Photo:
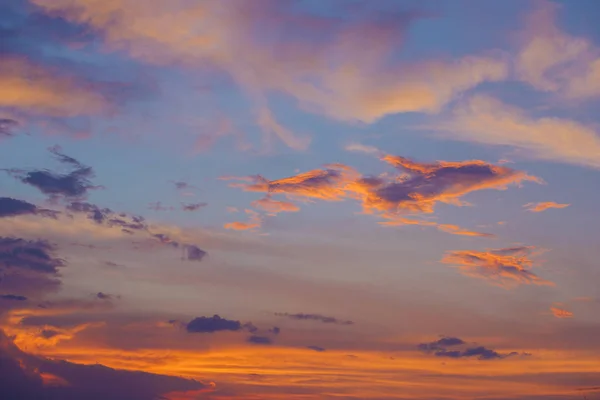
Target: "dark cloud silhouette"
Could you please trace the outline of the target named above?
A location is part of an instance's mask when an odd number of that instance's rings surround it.
[[[22,182],[30,185],[38,189],[43,193],[52,197],[59,196],[63,196],[69,198],[78,198],[87,196],[89,190],[99,188],[99,186],[92,185],[90,179],[95,176],[93,169],[80,163],[80,162],[73,158],[65,155],[60,152],[60,148],[55,147],[50,149],[50,152],[54,154],[58,161],[71,167],[73,169],[70,173],[62,174],[46,170],[38,170],[26,171],[14,169],[8,171],[14,176]]]
[[[272,340],[268,337],[262,336],[253,335],[249,337],[248,336],[247,342],[255,344],[268,345],[272,344]]]
[[[418,348],[423,351],[431,351],[443,349],[447,347],[461,345],[466,344],[462,339],[453,337],[444,337],[436,341],[428,343],[423,343],[418,345]]]
[[[277,335],[281,332],[281,329],[279,327],[275,326],[268,331],[274,334]]]
[[[242,329],[242,325],[240,321],[226,319],[222,318],[218,315],[214,315],[213,317],[198,317],[189,322],[186,327],[186,330],[191,333],[213,333],[219,331],[239,331]]]
[[[97,298],[101,300],[111,300],[113,297],[113,295],[107,294],[102,292],[98,292],[96,295]]]
[[[326,349],[322,347],[316,346],[314,346],[310,345],[312,346],[307,346],[307,348],[318,352],[322,352],[326,351]]]
[[[0,300],[20,301],[26,301],[27,299],[27,297],[19,295],[9,294],[3,294],[5,295],[0,295]]]
[[[13,291],[17,291],[31,295],[35,295],[44,292],[55,290],[60,284],[58,277],[59,268],[65,266],[65,261],[55,256],[55,247],[46,241],[40,240],[34,241],[11,237],[0,237],[0,283]]]
[[[349,320],[343,321],[333,317],[325,316],[318,314],[309,314],[299,313],[295,314],[285,313],[275,313],[276,316],[286,317],[297,320],[307,320],[318,321],[323,323],[327,323],[343,325],[351,325],[355,323]]]
[[[15,130],[19,125],[19,124],[16,120],[5,118],[0,118],[0,139],[3,137],[11,137],[15,135]]]
[[[108,208],[101,208],[88,202],[76,201],[69,204],[66,208],[72,212],[85,214],[87,218],[98,224],[113,227],[119,228],[126,233],[143,232],[153,239],[163,244],[169,245],[175,248],[183,247],[183,258],[192,261],[202,261],[205,256],[207,256],[207,252],[195,245],[191,244],[184,244],[174,240],[169,235],[162,233],[153,233],[143,217],[121,213],[117,213]]]
[[[187,211],[195,211],[208,205],[208,203],[202,202],[198,203],[196,203],[182,204],[182,210]]]
[[[185,245],[186,252],[187,256],[187,260],[194,261],[201,261],[207,254],[205,251],[194,245]]]
[[[448,347],[454,347],[459,346],[464,347],[467,343],[460,338],[452,337],[445,337],[436,341],[418,344],[418,349],[426,353],[435,355],[436,357],[459,358],[473,358],[475,357],[481,360],[501,359],[519,354],[517,352],[505,353],[503,354],[483,346],[470,347],[466,347],[462,349],[456,349],[448,350]]]
[[[128,371],[109,368],[102,365],[84,365],[61,361],[48,360],[25,353],[18,349],[4,333],[0,330],[0,392],[3,399],[16,399],[28,400],[33,399],[56,400],[107,400],[158,400],[168,393],[207,389],[209,388],[200,382],[171,376],[159,375],[136,371]],[[49,385],[44,383],[51,376],[53,384]]]
[[[34,214],[37,212],[37,208],[35,205],[22,200],[15,199],[8,197],[0,197],[0,218],[4,217],[20,215],[29,214]]]

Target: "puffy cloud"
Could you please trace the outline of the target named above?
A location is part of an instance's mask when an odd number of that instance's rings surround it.
[[[554,316],[554,317],[559,318],[571,318],[573,317],[573,313],[567,310],[554,306],[550,308],[550,310]]]
[[[325,316],[318,314],[312,314],[298,313],[294,314],[286,313],[275,313],[275,315],[292,319],[297,320],[307,320],[316,321],[324,323],[344,325],[351,325],[355,323],[353,321],[345,320],[339,320],[335,317]]]
[[[37,114],[52,116],[65,117],[102,112],[108,108],[108,101],[90,85],[73,79],[58,72],[35,64],[23,58],[4,56],[0,62],[0,85],[3,89],[3,94],[0,98],[0,107],[5,107],[25,110]]]
[[[507,357],[516,355],[519,353],[514,352],[503,354],[483,346],[471,347],[466,347],[461,350],[455,350],[455,346],[461,346],[466,345],[466,342],[459,338],[451,337],[446,337],[436,341],[418,344],[418,349],[429,354],[433,354],[438,357],[459,358],[469,358],[476,357],[480,360],[502,359]],[[448,347],[452,347],[454,350],[448,350]]]
[[[189,322],[186,327],[186,330],[191,333],[212,333],[220,331],[239,331],[242,329],[242,325],[240,321],[226,319],[222,318],[218,315],[214,315],[213,317],[198,317]]]
[[[561,8],[557,4],[546,1],[539,1],[534,11],[528,16],[527,28],[522,34],[523,43],[516,60],[516,70],[519,78],[541,91],[559,92],[566,97],[573,99],[582,99],[600,96],[600,50],[588,39],[574,36],[562,31],[557,25],[557,11]]]
[[[461,272],[466,275],[488,280],[494,284],[505,287],[510,287],[521,284],[550,285],[554,284],[539,277],[527,269],[534,264],[529,258],[533,248],[524,246],[483,251],[464,250],[462,251],[452,251],[446,254],[441,262],[458,266]]]
[[[244,211],[251,216],[247,222],[239,221],[232,222],[224,224],[224,228],[228,229],[237,230],[251,230],[256,229],[261,227],[262,223],[262,219],[260,215],[256,212],[248,209]]]
[[[506,104],[495,98],[485,95],[475,95],[457,105],[453,110],[449,120],[433,125],[434,129],[448,132],[448,137],[455,139],[493,145],[510,146],[524,150],[520,153],[524,156],[555,162],[559,162],[596,168],[600,168],[600,162],[597,155],[600,151],[600,133],[592,127],[571,120],[554,117],[531,117],[523,110],[515,106]]]
[[[553,202],[539,202],[537,203],[528,203],[523,206],[525,208],[529,211],[534,212],[540,212],[553,208],[559,209],[568,207],[571,204],[564,204]]]

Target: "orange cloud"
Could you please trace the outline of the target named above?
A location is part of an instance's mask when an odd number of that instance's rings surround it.
[[[442,261],[443,263],[456,265],[464,275],[485,279],[497,285],[504,287],[511,287],[521,284],[552,285],[554,284],[539,277],[528,269],[534,264],[529,258],[533,247],[520,246],[519,247],[480,251],[465,250],[461,251],[452,251],[446,254]]]
[[[456,162],[441,161],[433,163],[420,163],[400,156],[384,155],[381,159],[399,169],[397,175],[363,176],[353,168],[339,164],[331,164],[322,169],[318,169],[276,180],[269,180],[261,176],[245,177],[240,178],[228,177],[222,179],[238,179],[242,182],[230,184],[246,191],[267,193],[269,197],[276,194],[281,194],[291,198],[311,201],[318,200],[331,201],[354,200],[360,203],[365,214],[374,214],[386,220],[381,224],[390,226],[411,225],[436,226],[439,230],[454,234],[470,236],[489,237],[493,235],[468,230],[454,225],[430,222],[407,217],[433,213],[436,203],[445,203],[460,206],[469,205],[461,199],[469,193],[480,190],[489,189],[503,190],[509,185],[529,181],[542,182],[537,178],[511,168],[489,164],[479,160]]]
[[[523,206],[525,208],[529,211],[534,212],[541,212],[551,208],[555,208],[560,209],[568,207],[571,204],[564,204],[553,202],[540,202],[536,203],[528,203]]]
[[[262,223],[262,219],[258,213],[252,210],[248,209],[244,211],[251,216],[247,222],[237,221],[224,224],[224,228],[228,229],[237,230],[251,230],[256,229],[261,227]]]
[[[569,318],[573,317],[573,313],[569,311],[556,307],[551,307],[550,309],[553,315],[557,318]]]
[[[295,204],[290,202],[275,200],[268,196],[261,199],[253,201],[251,204],[254,207],[259,208],[272,214],[276,214],[282,212],[296,212],[301,209]]]
[[[538,118],[530,117],[523,109],[507,104],[487,95],[475,95],[455,107],[448,121],[437,123],[432,128],[447,133],[449,138],[480,143],[515,147],[523,150],[523,156],[556,162],[562,162],[596,168],[600,168],[600,161],[598,157],[600,150],[600,134],[592,127],[571,120],[554,117],[544,117]]]
[[[2,87],[2,95],[0,99],[0,107],[14,108],[40,115],[67,117],[83,114],[97,113],[106,110],[108,106],[107,101],[89,85],[64,76],[57,71],[50,71],[21,58],[3,56],[0,62],[0,87]]]

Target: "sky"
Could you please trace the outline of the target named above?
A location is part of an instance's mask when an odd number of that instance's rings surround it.
[[[492,0],[3,0],[0,7],[0,397],[9,399],[90,400],[300,399],[551,400],[600,399],[600,213],[600,4],[596,1]]]

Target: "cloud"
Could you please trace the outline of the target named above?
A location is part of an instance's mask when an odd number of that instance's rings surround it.
[[[202,261],[203,258],[207,256],[207,252],[194,245],[191,245],[187,244],[189,245],[184,245],[184,246],[186,253],[187,260],[194,261]]]
[[[377,148],[373,146],[365,145],[358,143],[349,143],[343,148],[347,151],[354,152],[359,152],[376,155],[386,155],[382,151]]]
[[[532,251],[533,247],[519,246],[520,247],[507,248],[483,251],[474,251],[470,250],[456,251],[452,251],[446,254],[442,261],[443,263],[456,265],[463,274],[487,280],[494,284],[505,287],[512,287],[520,284],[553,285],[553,283],[545,280],[528,270],[534,263],[528,258]]]
[[[261,199],[253,201],[251,204],[253,207],[261,209],[273,215],[282,212],[296,212],[301,209],[294,203],[285,201],[273,200],[269,195]]]
[[[436,341],[425,343],[418,344],[418,348],[422,351],[430,352],[433,351],[446,349],[447,347],[463,345],[467,343],[462,340],[462,339],[454,337],[444,337]]]
[[[325,316],[318,314],[311,314],[299,313],[295,314],[283,313],[275,313],[275,315],[282,317],[286,317],[291,319],[300,320],[307,320],[316,321],[324,323],[344,325],[351,325],[355,322],[347,320],[343,321],[344,320],[339,320],[335,317]]]
[[[0,376],[2,376],[2,394],[8,398],[21,399],[73,400],[79,399],[100,400],[110,399],[119,400],[145,400],[156,399],[168,393],[179,391],[207,389],[207,386],[197,381],[171,376],[153,374],[139,371],[128,371],[109,368],[97,363],[93,365],[85,365],[62,361],[55,361],[31,355],[18,349],[4,333],[0,331]]]
[[[212,333],[220,331],[239,331],[242,329],[242,325],[239,321],[222,318],[218,315],[214,315],[213,317],[198,317],[189,322],[186,327],[187,332],[194,333]]]
[[[312,346],[307,346],[307,348],[313,350],[317,352],[322,352],[326,351],[326,349],[322,347],[316,346],[310,345]]]
[[[97,298],[101,300],[110,300],[115,296],[106,293],[100,292],[99,291],[96,295]]]
[[[19,200],[8,197],[0,197],[0,218],[5,217],[20,215],[29,214],[34,214],[37,212],[37,208],[35,205],[22,200]]]
[[[90,84],[66,75],[62,71],[36,64],[21,57],[3,55],[0,61],[0,85],[3,89],[3,94],[0,98],[0,107],[21,110],[35,114],[54,117],[69,117],[86,114],[96,114],[108,110],[109,104],[106,98]]]
[[[28,184],[36,188],[45,194],[52,196],[61,196],[73,198],[78,198],[85,197],[90,189],[95,189],[100,187],[92,185],[89,179],[95,176],[92,167],[85,166],[75,159],[65,155],[60,152],[60,148],[51,148],[50,151],[55,155],[59,162],[74,167],[72,171],[66,174],[61,174],[45,170],[22,171],[18,170],[10,170],[11,173],[24,183]]]
[[[458,140],[504,146],[511,146],[522,151],[517,153],[527,158],[534,158],[552,162],[559,162],[595,168],[600,168],[600,162],[597,155],[600,151],[600,133],[592,127],[570,120],[557,117],[532,117],[523,110],[515,106],[506,104],[497,99],[487,95],[474,95],[456,106],[447,120],[433,125],[434,129],[444,132],[448,132],[447,137]]]
[[[26,301],[27,299],[27,297],[19,295],[9,294],[2,294],[4,295],[0,295],[0,299],[2,300],[17,301]]]
[[[279,195],[298,200],[311,201],[319,200],[330,201],[354,200],[360,203],[365,214],[373,214],[386,220],[380,223],[388,226],[407,225],[433,226],[444,232],[460,235],[484,237],[493,237],[491,234],[472,231],[452,224],[439,224],[435,222],[413,218],[425,214],[432,214],[438,202],[460,206],[470,205],[460,198],[472,192],[487,189],[505,190],[509,185],[518,185],[525,181],[532,181],[540,183],[540,179],[507,167],[495,165],[478,160],[461,161],[457,162],[443,161],[432,163],[420,163],[401,156],[383,155],[380,159],[396,168],[396,174],[382,174],[378,176],[364,176],[352,168],[341,164],[330,164],[321,169],[313,170],[285,178],[273,180],[269,180],[259,175],[246,177],[221,177],[223,179],[240,181],[229,185],[246,191],[266,193],[268,197]]]
[[[585,99],[600,96],[600,50],[588,39],[581,37],[576,37],[562,31],[557,25],[557,13],[561,6],[548,1],[539,1],[535,10],[528,16],[526,30],[521,34],[523,43],[516,60],[516,70],[519,78],[539,90],[549,92],[557,92],[570,99]]]
[[[56,290],[60,284],[59,275],[59,269],[65,266],[65,261],[55,256],[56,248],[45,240],[27,240],[20,238],[0,236],[0,284],[11,289],[30,296],[38,296],[44,293]]]
[[[266,142],[274,134],[290,147],[303,150],[309,143],[307,138],[296,135],[278,122],[268,107],[270,93],[283,93],[298,101],[303,109],[345,121],[373,122],[387,115],[406,112],[436,112],[455,97],[485,82],[502,80],[508,75],[508,64],[503,55],[493,53],[465,56],[460,58],[419,62],[399,61],[398,53],[411,23],[424,17],[423,13],[407,10],[401,6],[393,6],[388,10],[370,6],[356,8],[334,4],[335,18],[313,13],[293,6],[293,2],[254,2],[246,5],[231,1],[189,3],[182,1],[167,3],[156,1],[141,4],[134,0],[117,0],[103,6],[84,0],[33,0],[49,13],[57,13],[70,21],[89,24],[92,29],[103,32],[106,46],[112,50],[126,51],[134,57],[156,64],[178,63],[193,68],[212,66],[228,74],[244,91],[255,106],[256,123],[263,129]],[[179,26],[181,30],[168,30],[172,26]]]
[[[248,337],[247,341],[250,343],[256,344],[269,345],[273,343],[271,338],[263,336],[251,335],[253,336]]]
[[[262,219],[260,215],[256,212],[252,210],[246,209],[245,211],[250,217],[247,222],[239,221],[232,222],[224,224],[224,229],[241,230],[251,230],[256,229],[261,227],[262,223]]]
[[[422,343],[417,346],[419,350],[429,354],[433,354],[438,357],[457,358],[467,358],[476,357],[480,360],[502,359],[511,356],[517,355],[519,353],[514,352],[503,354],[483,346],[471,347],[466,347],[462,350],[454,350],[454,348],[458,346],[464,347],[467,343],[460,338],[450,337],[445,337],[436,341],[426,343]],[[448,347],[452,347],[453,350],[448,350]]]
[[[529,211],[534,212],[541,212],[552,208],[561,209],[570,206],[570,204],[564,204],[553,202],[539,202],[537,203],[528,203],[523,206],[525,208]]]
[[[0,118],[0,139],[3,137],[11,137],[15,135],[14,131],[19,125],[18,121],[8,118]]]
[[[573,313],[564,309],[552,306],[550,309],[555,318],[571,318],[573,317]]]
[[[182,210],[187,211],[195,211],[199,210],[199,209],[207,206],[209,204],[205,202],[198,202],[200,203],[196,203],[182,204]]]

